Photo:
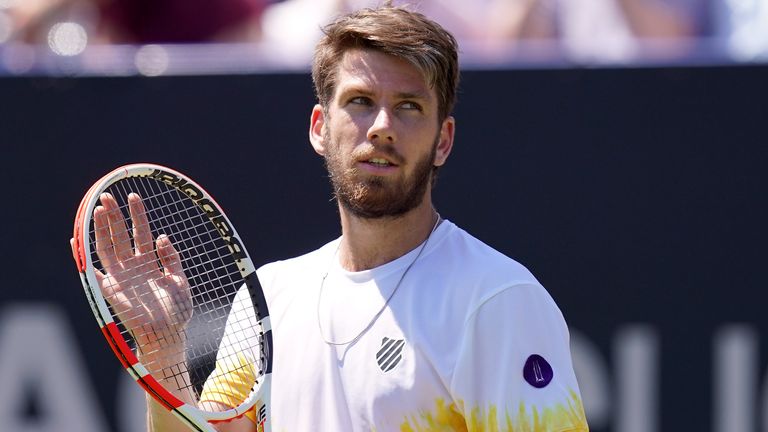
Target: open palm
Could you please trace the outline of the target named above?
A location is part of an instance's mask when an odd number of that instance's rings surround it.
[[[131,333],[136,343],[139,355],[148,367],[162,359],[169,360],[174,357],[183,357],[185,338],[184,329],[192,314],[192,303],[188,281],[182,267],[179,254],[172,244],[169,237],[163,234],[153,241],[146,212],[140,196],[134,192],[127,196],[132,224],[132,234],[130,234],[124,217],[115,199],[107,192],[100,196],[101,206],[94,208],[94,223],[96,250],[104,270],[95,272],[103,294],[123,324]],[[157,364],[157,368],[163,368],[164,364]]]

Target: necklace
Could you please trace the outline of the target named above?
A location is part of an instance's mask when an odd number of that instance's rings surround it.
[[[436,230],[443,220],[438,213],[437,218],[435,223],[427,238],[422,244],[416,256],[405,269],[395,287],[389,295],[382,306],[363,329],[355,336],[351,340],[340,342],[329,340],[325,335],[321,324],[320,315],[320,303],[325,280],[328,277],[333,260],[337,257],[341,241],[334,254],[332,260],[321,280],[317,304],[317,324],[320,335],[323,341],[328,345],[339,346],[353,344],[359,340],[361,336],[367,332],[375,323],[384,311],[399,288],[406,275],[414,264],[415,264],[426,247],[433,234]]]

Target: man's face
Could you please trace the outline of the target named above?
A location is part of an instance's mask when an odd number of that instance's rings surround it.
[[[427,86],[420,72],[406,61],[377,52],[358,49],[347,51],[338,69],[336,91],[325,111],[320,114],[313,112],[313,125],[317,115],[322,115],[322,126],[319,134],[322,150],[336,195],[342,205],[356,216],[367,218],[394,217],[404,214],[422,203],[430,188],[433,167],[444,163],[453,135],[453,119],[449,118],[439,126],[436,92]]]

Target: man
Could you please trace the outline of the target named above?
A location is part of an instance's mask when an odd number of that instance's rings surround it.
[[[454,142],[455,120],[451,116],[458,80],[457,46],[451,35],[420,14],[387,5],[342,17],[324,29],[326,35],[318,45],[312,71],[319,103],[311,110],[309,137],[315,151],[325,159],[339,207],[342,237],[302,257],[265,265],[257,272],[269,305],[275,345],[270,419],[275,431],[483,431],[487,430],[588,431],[571,362],[568,329],[555,302],[524,267],[477,240],[435,212],[430,192],[438,168],[446,162]],[[156,431],[185,430],[163,409],[150,401],[149,427]],[[217,427],[224,432],[248,431],[254,429],[252,414]],[[217,395],[208,382],[200,400],[223,403]],[[158,239],[158,255],[168,256],[172,247],[165,239]]]

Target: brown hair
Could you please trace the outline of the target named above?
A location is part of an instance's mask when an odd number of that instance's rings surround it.
[[[427,84],[436,90],[438,101],[438,119],[441,123],[453,110],[459,78],[457,44],[455,38],[438,24],[419,13],[400,7],[394,7],[388,0],[383,6],[373,9],[367,8],[340,17],[322,29],[325,35],[317,45],[312,66],[312,77],[318,102],[326,108],[335,93],[337,75],[340,61],[347,50],[357,48],[374,50],[403,59],[414,65],[422,74]]]

